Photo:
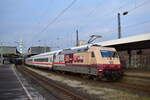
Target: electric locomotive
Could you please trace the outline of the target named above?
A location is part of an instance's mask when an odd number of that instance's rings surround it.
[[[45,53],[30,57],[31,58],[26,59],[26,64],[29,64],[34,66],[38,66],[43,68],[45,67],[49,68],[53,70],[65,71],[75,73],[81,74],[93,77],[100,78],[105,78],[108,80],[116,80],[121,78],[122,76],[122,66],[121,66],[119,57],[115,48],[103,47],[99,45],[93,44],[92,45],[88,45],[77,47],[60,50],[47,53]]]

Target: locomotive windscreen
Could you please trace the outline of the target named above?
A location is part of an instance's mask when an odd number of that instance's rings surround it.
[[[117,52],[113,51],[105,50],[101,50],[100,52],[102,57],[107,57],[114,58],[118,58],[118,56]]]

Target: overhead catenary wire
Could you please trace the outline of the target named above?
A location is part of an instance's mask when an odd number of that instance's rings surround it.
[[[124,26],[121,27],[125,29],[135,27],[139,26],[143,24],[150,23],[150,19],[137,23]],[[107,33],[112,33],[112,34],[116,32],[117,32],[117,27],[116,29],[112,29],[108,31],[104,32]]]
[[[33,38],[36,37],[44,32],[48,29],[48,27],[52,26],[63,14],[76,3],[77,0],[73,0],[70,4],[69,2],[69,5],[63,9],[60,13],[58,13],[54,19],[48,22],[48,24],[42,29],[33,36]],[[33,42],[33,41],[32,40],[32,42]],[[32,45],[33,45],[33,44],[32,43]]]
[[[116,8],[108,12],[107,12],[100,16],[106,16],[107,14],[110,14],[110,13],[117,12],[117,10],[126,7],[127,4],[129,4],[129,2],[122,5],[117,8]],[[150,0],[147,0],[142,3],[129,10],[128,10],[128,12],[131,12],[147,4],[150,2]],[[88,14],[88,17],[86,16],[86,18],[89,18],[90,15],[93,14],[91,12]],[[94,10],[96,10],[96,8],[98,8],[97,6]],[[84,24],[84,26],[88,24]],[[104,22],[103,24],[107,22]],[[111,20],[112,22],[113,20]],[[110,20],[109,23],[110,23]],[[111,18],[111,19],[113,19]],[[106,25],[108,25],[106,24]],[[108,21],[108,20],[107,20]],[[83,28],[83,27],[82,28]]]
[[[47,30],[47,28],[54,24],[54,22],[56,22],[59,18],[60,17],[66,12],[66,10],[70,8],[76,1],[77,0],[73,0],[70,5],[68,5],[65,9],[61,10],[63,11],[61,12],[51,21],[46,25],[47,26],[43,28],[38,34],[42,33]],[[130,11],[132,11],[136,9],[141,7],[149,2],[150,0],[148,0],[140,4],[129,10]],[[94,13],[91,12],[94,11],[99,7],[95,7],[97,8],[92,9],[90,13],[89,12],[87,16],[89,16]],[[119,10],[120,9],[124,7],[125,5],[125,4],[121,6],[118,8]],[[112,12],[116,12],[117,9],[114,9],[115,10],[111,10]],[[103,15],[102,16],[109,14],[111,12],[107,13],[106,13]],[[127,4],[127,3],[126,2],[126,4]]]
[[[99,4],[92,9],[85,17],[86,18],[87,18],[93,14],[96,10],[98,8],[99,8],[103,0],[99,3]]]
[[[150,20],[148,20],[138,23],[133,24],[124,26],[121,27],[124,29],[126,29],[136,27],[140,25],[145,24],[150,22]],[[141,7],[149,3],[150,1],[150,0],[147,0],[142,3],[127,11],[130,12],[136,10]],[[117,33],[117,29],[118,28],[114,29],[104,32],[107,33],[113,33],[111,34],[116,33]]]
[[[129,4],[129,2],[128,2],[126,3],[125,3],[118,7],[109,11],[110,12],[106,12],[100,16],[102,17],[108,15],[108,14],[118,12],[116,11],[122,8],[127,7],[125,6]],[[98,4],[97,6],[90,11],[87,15],[85,15],[84,19],[90,18],[88,17],[91,16],[94,12],[99,6]],[[90,23],[88,23],[83,25],[82,24],[82,29],[84,25],[85,26],[88,24]],[[100,3],[101,5],[101,2]],[[112,18],[111,17],[111,19],[112,19]],[[108,20],[107,19],[107,21],[108,21]],[[106,22],[105,23],[106,25]],[[103,22],[103,24],[104,24],[104,23]],[[81,26],[80,27],[81,29]]]
[[[39,32],[37,33],[40,34],[47,30],[47,28],[54,24],[54,22],[56,22],[68,9],[72,7],[77,0],[74,0],[65,8],[52,20]]]
[[[150,3],[150,0],[147,0],[142,3],[129,10],[127,11],[129,12],[133,11],[149,3]]]
[[[123,8],[128,4],[130,3],[128,2],[124,4],[123,4],[120,6],[116,8],[111,10],[112,11],[106,12],[100,16],[104,16],[111,13],[118,12],[116,10]],[[95,10],[99,7],[97,7],[95,8],[88,13],[87,15],[90,16],[88,15],[93,14],[91,13],[94,9]],[[86,15],[85,17],[87,17]]]
[[[50,8],[48,7],[50,7],[49,4],[47,8],[47,6],[44,7],[46,7],[42,13],[41,13],[37,22],[37,24],[41,24],[41,18],[44,16],[48,16],[46,15],[50,13],[46,13],[48,12]],[[49,2],[52,4],[53,4],[53,2]]]
[[[136,6],[135,4],[135,7],[129,10],[127,10],[127,12],[131,12],[149,3],[150,3],[150,0],[147,0],[142,3]],[[124,6],[128,4],[129,3],[125,3],[125,4],[119,7],[118,9],[120,9],[126,7]],[[112,12],[116,12],[115,9],[113,10],[112,11]],[[107,14],[107,13],[106,12],[106,14]],[[107,19],[107,21],[108,21],[108,20]],[[112,19],[112,21],[113,21],[113,20]],[[106,22],[105,21],[105,23],[106,23]],[[109,21],[109,23],[110,23],[110,22]],[[104,23],[103,22],[103,24],[104,24]],[[116,9],[116,10],[117,10],[117,9]]]
[[[140,25],[145,24],[150,22],[150,19],[139,23],[131,24],[132,25],[123,26],[124,28],[128,28],[135,27]]]

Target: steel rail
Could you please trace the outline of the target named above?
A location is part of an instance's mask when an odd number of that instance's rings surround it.
[[[115,88],[119,89],[118,88],[122,90],[122,89],[125,90],[129,90],[131,92],[136,93],[141,92],[147,95],[150,95],[150,89],[148,88],[146,87],[148,86],[146,86],[135,84],[124,82],[124,80],[121,80],[117,82],[113,82],[101,81],[97,80],[93,81],[94,80],[85,79],[87,80],[91,83],[96,83],[100,85],[106,85],[104,86],[108,87],[106,86]],[[35,69],[42,71],[41,70],[44,72],[48,73],[52,73],[56,75],[61,75],[61,76],[64,74],[60,73],[62,74],[58,73],[51,72],[48,70],[44,69],[32,68]],[[146,80],[148,79],[143,78],[143,81],[145,79]],[[125,75],[124,77],[129,77]],[[133,77],[133,81],[134,79],[136,77]],[[77,77],[75,78],[79,78],[81,77]],[[65,77],[67,76],[66,74]],[[72,77],[74,77],[73,75]]]
[[[88,100],[84,98],[79,95],[78,95],[71,91],[67,89],[66,88],[59,85],[55,82],[54,81],[43,76],[37,73],[26,68],[21,66],[22,67],[18,66],[20,67],[16,67],[19,71],[30,77],[32,79],[39,83],[41,86],[54,96],[59,100]]]

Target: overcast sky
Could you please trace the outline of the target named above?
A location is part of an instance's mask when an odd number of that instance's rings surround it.
[[[33,46],[43,45],[51,46],[55,49],[55,47],[64,48],[71,47],[75,45],[76,33],[75,33],[77,28],[79,31],[79,40],[88,40],[90,35],[94,34],[98,35],[102,35],[102,38],[97,40],[96,42],[104,41],[108,40],[117,39],[117,12],[122,14],[125,10],[130,12],[125,16],[121,15],[122,37],[126,37],[136,35],[150,33],[150,0],[75,0],[74,4],[62,14],[50,25],[46,29],[46,26],[50,23],[73,1],[71,0],[0,0],[0,41],[3,41],[5,45],[17,46],[16,41],[23,40],[26,51],[28,47]]]

